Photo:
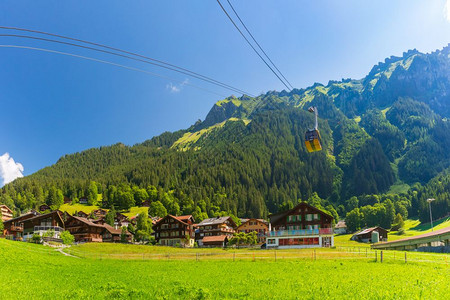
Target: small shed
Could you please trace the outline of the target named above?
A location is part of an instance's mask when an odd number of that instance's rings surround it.
[[[217,236],[207,236],[202,239],[202,246],[205,247],[226,247],[226,246],[228,243],[228,237],[225,235],[221,235]]]
[[[364,229],[357,233],[353,235],[351,239],[356,241],[363,242],[372,242],[372,232],[376,231],[377,232],[379,233],[379,240],[382,241],[387,241],[388,235],[388,231],[385,229],[381,227],[377,226],[378,227],[373,227]]]
[[[346,234],[347,232],[347,226],[345,220],[341,220],[335,225],[334,229],[334,233],[337,234]]]

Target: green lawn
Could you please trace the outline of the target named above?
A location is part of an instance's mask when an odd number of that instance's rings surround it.
[[[420,220],[412,220],[409,219],[405,221],[404,230],[405,228],[405,234],[399,236],[397,231],[392,231],[388,233],[388,241],[393,241],[430,232],[431,232],[430,223],[421,224]],[[366,243],[355,242],[350,240],[353,234],[347,234],[345,235],[341,235],[335,236],[335,246],[348,247],[370,247],[370,244]],[[442,229],[450,226],[450,218],[446,218],[433,222],[434,230]]]
[[[131,207],[129,212],[122,213],[125,215],[130,218],[137,215],[137,214],[144,213],[148,213],[148,207]]]
[[[320,260],[302,259],[280,260],[238,260],[234,262],[230,260],[140,260],[81,259],[64,256],[43,246],[9,241],[0,238],[0,287],[2,299],[206,299],[384,299],[445,299],[448,291],[449,268],[445,264],[388,262],[381,263],[370,260]]]
[[[64,204],[59,208],[61,211],[65,211],[71,214],[72,214],[77,211],[77,212],[82,211],[88,214],[92,213],[91,212],[100,208],[99,206],[91,206],[80,204]],[[140,213],[147,213],[148,211],[148,207],[131,207],[129,211],[128,212],[124,212],[122,213],[128,217],[132,217],[135,216]]]
[[[66,204],[62,205],[59,209],[62,211],[65,211],[69,213],[70,214],[74,214],[72,213],[82,211],[84,212],[88,214],[89,214],[93,211],[99,209],[99,206],[90,206],[82,204],[77,204]]]

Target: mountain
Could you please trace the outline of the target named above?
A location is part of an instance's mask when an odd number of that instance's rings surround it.
[[[56,206],[60,203],[62,195],[75,199],[99,193],[103,195],[103,206],[108,207],[112,205],[124,209],[146,198],[160,202],[172,214],[194,214],[198,219],[228,213],[241,217],[263,217],[305,200],[322,207],[337,217],[354,208],[353,199],[358,199],[360,205],[372,205],[389,200],[394,203],[396,212],[425,218],[423,213],[426,197],[436,197],[436,218],[449,212],[450,124],[450,45],[441,50],[426,54],[411,50],[398,57],[393,56],[374,66],[367,76],[360,80],[348,79],[329,81],[327,85],[317,83],[308,88],[277,92],[271,91],[254,98],[245,95],[239,98],[232,96],[215,103],[203,122],[199,121],[187,129],[161,135],[131,147],[120,144],[92,149],[62,157],[53,165],[24,178],[18,179],[1,189],[0,201],[13,206],[18,210],[26,210],[44,202]],[[304,144],[304,132],[314,124],[313,115],[306,110],[310,106],[317,106],[320,115],[319,126],[323,144],[323,152],[307,153]]]

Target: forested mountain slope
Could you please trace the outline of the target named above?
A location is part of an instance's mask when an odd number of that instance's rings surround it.
[[[103,193],[103,206],[126,208],[146,198],[161,202],[170,213],[193,213],[199,219],[209,216],[231,213],[240,217],[265,217],[269,214],[293,205],[301,200],[307,200],[333,213],[345,216],[346,212],[363,205],[381,206],[388,199],[395,207],[395,211],[425,218],[424,203],[428,195],[436,197],[436,217],[449,212],[450,124],[450,46],[430,54],[422,54],[415,50],[408,51],[401,57],[391,57],[373,67],[367,76],[360,80],[344,79],[340,81],[330,81],[326,86],[318,83],[305,89],[278,92],[272,91],[254,98],[246,96],[238,98],[232,96],[216,103],[203,122],[199,121],[188,129],[164,134],[131,147],[120,144],[88,150],[60,158],[57,163],[24,178],[19,179],[1,189],[0,200],[21,210],[32,208],[44,202],[57,207],[62,195],[75,199],[97,193]],[[316,153],[307,153],[304,144],[304,132],[313,125],[313,116],[306,109],[312,105],[318,107],[320,119],[319,124],[324,150]],[[413,188],[399,195],[385,195],[393,186],[406,183]]]

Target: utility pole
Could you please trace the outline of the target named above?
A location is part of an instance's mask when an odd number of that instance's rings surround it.
[[[433,226],[432,215],[431,206],[431,202],[436,200],[434,198],[431,198],[427,199],[428,204],[429,202],[430,218],[432,232],[434,231]]]

